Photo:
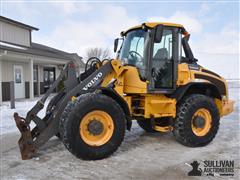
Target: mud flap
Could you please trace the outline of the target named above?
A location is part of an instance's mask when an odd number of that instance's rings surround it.
[[[14,117],[16,124],[16,125],[21,133],[21,136],[18,142],[22,158],[22,160],[25,160],[33,158],[36,152],[36,149],[33,144],[33,141],[29,125],[25,122],[25,119],[19,116],[18,113],[14,113]]]

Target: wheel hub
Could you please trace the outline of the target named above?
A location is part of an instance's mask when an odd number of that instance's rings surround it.
[[[88,128],[88,130],[91,134],[95,136],[100,134],[102,133],[104,128],[102,122],[98,121],[100,120],[93,119],[95,120],[90,121],[87,128]]]
[[[198,128],[203,128],[205,125],[205,119],[204,118],[200,116],[196,116],[193,120],[193,125]]]
[[[108,142],[111,138],[113,134],[114,130],[114,125],[113,121],[111,117],[107,112],[99,110],[95,110],[88,113],[82,118],[79,129],[80,131],[80,136],[85,143],[91,146],[100,146]]]
[[[192,119],[192,123],[191,125],[193,133],[197,136],[202,137],[200,136],[204,136],[210,131],[212,124],[212,118],[210,113],[209,110],[208,110],[204,108],[199,108],[194,114]]]

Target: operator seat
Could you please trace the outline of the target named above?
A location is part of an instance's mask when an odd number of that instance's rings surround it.
[[[162,67],[163,67],[166,62],[165,62],[168,58],[168,52],[166,48],[160,48],[156,53],[153,58],[152,65],[152,67],[154,67],[158,69]]]
[[[171,77],[172,79],[171,73],[172,71],[170,70],[171,66],[171,64],[169,64],[168,52],[166,48],[160,48],[156,53],[153,58],[152,65],[153,69],[154,67],[155,77],[154,75],[155,87],[158,88],[159,88],[163,86],[171,86]]]
[[[166,48],[162,48],[158,49],[158,50],[154,56],[154,59],[163,59],[168,58],[168,52]]]

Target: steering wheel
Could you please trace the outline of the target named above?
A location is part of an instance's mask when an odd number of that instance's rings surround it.
[[[135,61],[141,61],[143,58],[138,52],[134,51],[129,51],[129,55],[133,58],[137,60]],[[137,58],[138,57],[140,58]]]

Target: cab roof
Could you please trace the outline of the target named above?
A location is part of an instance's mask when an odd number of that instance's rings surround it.
[[[150,28],[154,28],[155,26],[160,25],[169,26],[182,28],[185,32],[184,26],[180,24],[165,22],[145,22],[147,23],[143,23],[143,24],[132,27],[125,31],[121,32],[121,35],[124,35],[128,32],[132,30],[140,28],[144,26],[144,25]]]

